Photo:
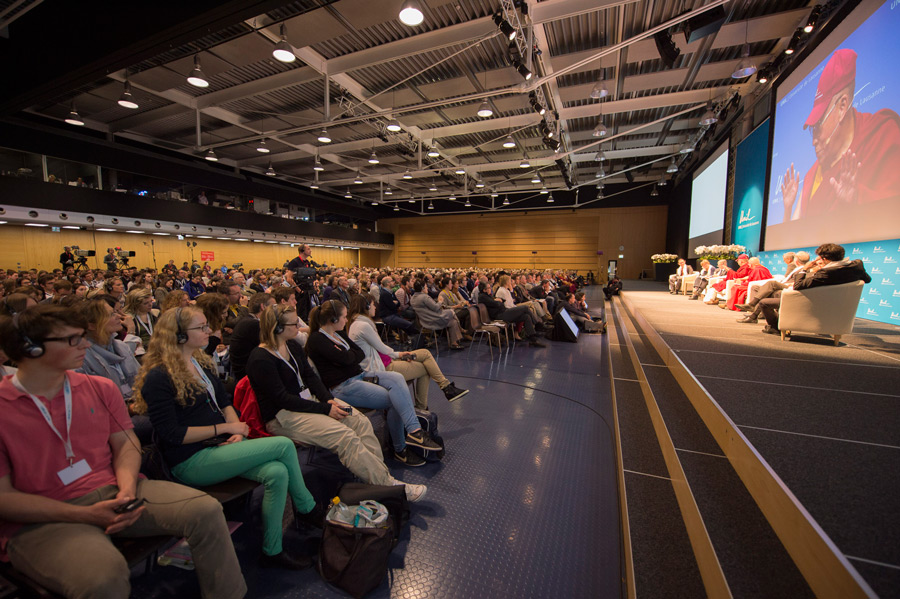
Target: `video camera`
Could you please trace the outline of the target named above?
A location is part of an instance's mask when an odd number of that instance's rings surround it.
[[[238,269],[242,267],[243,265],[243,263],[239,263],[241,262],[237,263],[233,263],[232,266],[233,269]]]
[[[118,248],[116,253],[119,258],[128,258],[133,257],[137,254],[133,251],[127,251],[119,249]]]
[[[73,252],[75,256],[77,256],[81,258],[92,257],[96,256],[96,250],[83,250],[79,248],[81,247],[77,246],[71,246]]]

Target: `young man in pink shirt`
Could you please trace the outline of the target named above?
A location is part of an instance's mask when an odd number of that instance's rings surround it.
[[[129,567],[109,538],[113,536],[137,537],[167,534],[186,537],[191,547],[202,594],[205,598],[241,598],[247,591],[219,502],[200,491],[166,481],[140,480],[138,474],[141,461],[140,448],[119,389],[108,379],[72,372],[81,366],[88,343],[83,336],[86,327],[77,313],[58,305],[40,305],[0,321],[0,342],[5,353],[20,366],[17,373],[0,381],[0,551],[0,558],[7,557],[13,566],[49,589],[68,597],[127,598],[130,592]],[[144,505],[124,511],[137,500],[144,500]]]

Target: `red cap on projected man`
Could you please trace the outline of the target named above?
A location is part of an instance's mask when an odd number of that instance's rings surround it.
[[[855,51],[848,49],[840,49],[833,53],[825,67],[819,79],[816,91],[813,109],[804,123],[804,129],[814,125],[820,121],[835,94],[849,85],[854,83],[856,75],[856,65],[857,55]]]

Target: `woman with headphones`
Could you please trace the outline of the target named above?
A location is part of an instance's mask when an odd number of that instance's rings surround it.
[[[347,323],[347,308],[339,301],[331,300],[313,309],[310,315],[311,333],[306,346],[307,355],[314,363],[324,384],[335,394],[354,407],[377,409],[387,409],[388,426],[394,447],[394,458],[409,466],[420,466],[425,463],[421,457],[408,450],[407,445],[429,450],[439,450],[443,447],[435,442],[420,426],[405,379],[400,373],[390,372],[368,373],[361,368],[360,363],[365,357],[363,350],[350,339],[344,330]]]
[[[355,411],[345,402],[335,398],[315,373],[296,339],[296,331],[301,321],[294,307],[286,303],[266,308],[260,315],[260,336],[262,344],[251,352],[246,367],[247,376],[259,404],[261,418],[270,434],[286,436],[296,442],[315,445],[333,451],[348,469],[365,483],[376,485],[397,485],[404,484],[393,478],[384,462],[382,451],[368,418]],[[405,491],[408,500],[414,502],[422,498],[427,489],[424,485],[406,484]]]
[[[232,405],[232,401],[212,367],[211,359],[202,351],[208,345],[209,327],[202,311],[188,307],[168,311],[160,317],[135,385],[135,411],[148,413],[161,450],[174,476],[188,485],[205,486],[238,476],[263,483],[265,490],[262,504],[263,536],[263,553],[259,563],[264,567],[300,569],[313,565],[311,557],[290,555],[282,547],[282,519],[288,493],[291,497],[299,514],[310,514],[302,519],[314,522],[322,512],[305,486],[294,445],[289,439],[281,437],[247,440],[248,426],[240,421]]]
[[[377,373],[384,370],[400,373],[406,381],[416,380],[416,392],[415,403],[416,407],[424,410],[428,410],[428,389],[432,379],[438,384],[448,401],[454,401],[467,394],[468,390],[458,388],[444,376],[430,351],[423,349],[405,352],[397,352],[382,342],[374,323],[375,305],[370,296],[357,294],[350,299],[349,317],[349,337],[366,353],[361,365],[364,370]]]

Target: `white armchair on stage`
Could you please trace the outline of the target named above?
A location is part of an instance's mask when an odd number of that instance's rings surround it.
[[[845,284],[816,287],[799,291],[787,290],[782,291],[779,313],[778,327],[784,339],[794,331],[798,331],[830,335],[834,337],[835,346],[839,344],[841,336],[852,332],[855,317],[864,285],[862,280]]]

